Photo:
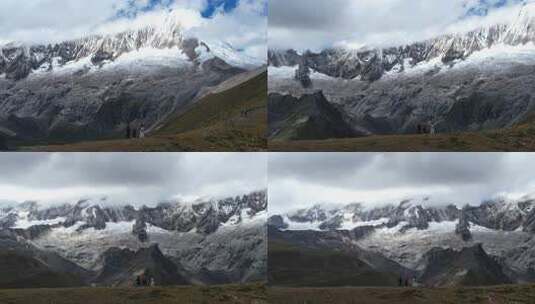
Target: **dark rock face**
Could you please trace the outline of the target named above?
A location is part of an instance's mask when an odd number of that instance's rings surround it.
[[[52,227],[49,225],[36,225],[30,227],[26,229],[13,229],[15,232],[21,236],[26,239],[31,240],[35,239],[48,232],[52,230]]]
[[[464,248],[460,251],[449,249],[435,248],[426,253],[427,266],[420,279],[425,285],[434,287],[441,286],[478,286],[508,284],[512,282],[504,273],[501,266],[492,258],[487,255],[480,244],[473,247]]]
[[[153,277],[157,285],[182,285],[190,283],[179,273],[178,267],[174,263],[164,256],[157,245],[151,245],[150,247],[141,249],[136,252],[126,249],[111,248],[102,255],[102,269],[95,280],[99,284],[110,286],[132,286],[138,275],[142,275],[148,279]]]
[[[145,221],[138,219],[137,218],[132,229],[132,233],[137,237],[140,242],[147,242],[148,240],[148,235],[146,229],[147,227]]]
[[[276,67],[287,66],[293,66],[297,65],[302,61],[301,57],[295,50],[277,51],[272,50],[268,50],[268,60],[269,64]]]
[[[275,228],[280,230],[288,228],[288,224],[284,222],[284,219],[279,215],[273,215],[275,216],[271,216],[268,220],[268,226]]]
[[[469,241],[473,238],[472,237],[469,227],[470,229],[470,224],[468,219],[464,211],[464,207],[460,215],[458,224],[456,226],[455,233],[459,235],[462,239],[464,241]]]
[[[107,60],[112,60],[113,58],[113,54],[100,50],[91,57],[91,61],[93,64],[94,65],[99,65],[103,62]]]
[[[340,228],[343,221],[343,216],[341,215],[337,215],[325,221],[320,224],[319,229],[324,230],[335,230],[339,228]]]
[[[318,92],[310,95],[304,95],[300,98],[296,98],[288,95],[282,95],[274,93],[269,95],[268,100],[268,104],[269,138],[298,139],[319,139],[351,137],[357,134],[344,119],[343,115],[335,105],[328,102],[322,92]]]
[[[0,218],[0,229],[7,229],[15,225],[16,222],[18,218],[19,217],[15,214],[8,214],[8,215],[2,218]]]
[[[299,82],[300,82],[303,87],[307,88],[311,86],[312,86],[312,82],[310,78],[310,70],[306,65],[300,64],[297,70],[296,71],[295,76],[294,78]]]

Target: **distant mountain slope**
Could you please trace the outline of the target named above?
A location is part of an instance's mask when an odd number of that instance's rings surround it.
[[[333,105],[328,102],[320,91],[310,95],[304,95],[299,98],[295,98],[291,96],[272,93],[269,97],[269,113],[268,117],[270,130],[269,135],[270,139],[284,139],[288,140],[299,139],[303,140],[310,139],[320,139],[335,138],[352,137],[358,134],[344,121],[343,114]]]
[[[30,150],[65,151],[209,151],[262,151],[267,149],[266,131],[267,127],[267,74],[263,68],[255,71],[240,74],[214,87],[208,88],[199,92],[190,105],[185,108],[170,113],[161,119],[147,138],[134,140],[115,140],[84,142],[76,144],[26,147]]]
[[[146,130],[150,130],[170,115],[190,105],[199,93],[207,88],[216,86],[234,76],[262,66],[265,62],[251,58],[222,41],[205,41],[184,35],[177,16],[170,13],[168,17],[154,25],[106,35],[85,37],[52,45],[38,45],[32,46],[13,44],[0,46],[0,128],[2,136],[8,135],[12,145],[39,144],[60,144],[91,140],[124,139],[128,124],[133,128],[144,126]]]
[[[260,70],[256,73],[241,81],[227,89],[208,94],[177,115],[171,117],[163,126],[159,128],[156,134],[167,135],[187,132],[192,130],[205,128],[214,126],[221,122],[230,121],[234,118],[247,115],[254,115],[258,112],[266,109],[267,72]],[[265,126],[267,122],[258,121],[260,127]]]
[[[477,245],[473,247],[464,248],[460,251],[456,251],[449,249],[435,248],[426,253],[427,266],[419,279],[424,284],[428,286],[440,286],[444,287],[463,286],[482,286],[497,285],[511,283],[511,281],[504,273],[501,266],[486,254],[481,245]]]
[[[26,255],[8,251],[0,251],[0,288],[41,288],[64,287],[73,287],[85,285],[83,278],[71,273],[54,270],[37,258]]]
[[[481,285],[503,284],[513,282],[535,282],[533,263],[535,237],[533,229],[533,220],[535,213],[535,204],[532,196],[527,195],[519,199],[510,199],[498,198],[471,206],[459,207],[433,202],[431,198],[405,200],[397,204],[391,204],[373,208],[367,208],[361,203],[337,206],[325,206],[319,205],[279,215],[272,215],[268,222],[271,228],[269,237],[276,240],[281,238],[293,246],[315,249],[319,248],[338,251],[351,252],[371,265],[400,265],[406,270],[397,270],[392,272],[409,274],[420,284],[431,286],[468,285],[472,284]],[[385,269],[397,269],[389,266]]]
[[[160,286],[165,285],[185,285],[190,282],[180,274],[176,265],[162,254],[157,245],[153,245],[147,248],[143,248],[136,252],[126,249],[111,248],[102,254],[102,268],[94,281],[107,286],[122,286],[126,287],[133,286],[137,276],[143,276],[149,280],[154,278],[155,284]]]
[[[310,287],[319,286],[398,286],[401,275],[410,276],[413,272],[376,253],[369,252],[345,242],[343,233],[307,232],[278,231],[272,228],[269,232],[269,244],[268,257],[269,263],[268,280],[271,285],[278,286]]]
[[[510,23],[501,23],[467,32],[443,35],[429,40],[408,45],[383,49],[366,48],[358,50],[335,48],[327,49],[318,53],[306,52],[300,54],[293,50],[271,50],[269,54],[269,92],[292,96],[298,98],[321,90],[327,100],[343,114],[344,122],[360,132],[355,135],[402,135],[417,134],[423,125],[429,133],[432,128],[437,134],[499,130],[507,133],[533,115],[535,104],[532,98],[535,94],[531,85],[535,63],[535,31],[535,3],[529,3],[519,7],[519,15]],[[477,150],[478,146],[471,148],[469,143],[465,148],[455,143],[440,142],[442,147],[432,143],[427,145],[419,140],[377,137],[372,140],[364,139],[354,143],[353,150],[370,150],[375,149],[394,150],[419,149],[401,146],[412,144],[435,150]],[[477,133],[465,135],[473,140],[482,142],[481,150],[490,149],[507,150],[506,139],[494,139]],[[337,141],[317,148],[323,150],[350,150],[351,141]],[[310,84],[305,88],[295,76],[298,69],[310,69]],[[305,137],[296,139],[324,139],[323,134],[318,134],[315,138]],[[287,115],[297,115],[289,109]],[[374,146],[373,141],[378,142],[379,147]],[[394,144],[401,141],[399,147]]]
[[[0,252],[7,251],[41,261],[53,272],[72,274],[83,279],[81,284],[90,282],[103,286],[122,286],[131,285],[135,276],[144,273],[155,278],[157,285],[166,285],[193,283],[202,284],[220,284],[264,281],[267,262],[265,252],[267,247],[266,232],[267,197],[265,191],[257,191],[248,194],[229,198],[198,200],[193,202],[165,202],[152,207],[136,207],[111,203],[105,200],[81,200],[76,203],[44,207],[37,202],[27,202],[10,207],[0,208]],[[0,280],[4,279],[0,272]]]

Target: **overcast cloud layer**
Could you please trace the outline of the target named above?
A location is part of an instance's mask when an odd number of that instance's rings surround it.
[[[269,22],[269,47],[277,49],[320,50],[328,47],[339,46],[358,48],[364,46],[395,46],[431,38],[446,33],[470,30],[485,25],[506,22],[517,16],[520,4],[528,0],[338,0],[269,0],[270,13]],[[483,17],[474,12],[483,13]]]
[[[535,194],[535,154],[509,153],[332,153],[270,153],[269,158],[269,208],[271,214],[278,214],[321,203],[328,204],[345,204],[355,202],[361,202],[370,207],[391,203],[397,203],[406,198],[420,199],[429,196],[429,204],[440,205],[452,203],[461,206],[466,204],[477,205],[483,200],[500,196],[515,198],[528,194]]]
[[[82,198],[99,199],[106,196],[110,204],[122,204],[127,203],[153,205],[165,200],[177,200],[192,201],[198,198],[215,198],[245,194],[251,191],[266,189],[267,155],[262,153],[88,153],[4,153],[0,155],[0,166],[2,170],[0,177],[0,202],[20,202],[28,200],[37,200],[44,204],[54,204],[75,201]]]
[[[267,0],[240,0],[236,8],[230,11],[224,11],[223,6],[217,7],[214,14],[209,18],[203,18],[201,14],[211,4],[206,0],[93,0],[89,1],[79,0],[1,0],[0,5],[0,44],[16,41],[30,44],[35,43],[51,43],[78,38],[93,34],[111,33],[153,24],[162,20],[170,13],[176,15],[181,20],[181,24],[189,35],[194,35],[201,39],[216,39],[226,41],[249,55],[259,58],[264,58],[266,53],[267,37],[267,18],[265,10]]]

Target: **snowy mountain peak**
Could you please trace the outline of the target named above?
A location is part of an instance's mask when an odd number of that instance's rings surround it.
[[[154,66],[180,67],[189,66],[198,66],[211,59],[218,58],[233,66],[243,68],[253,68],[265,64],[261,59],[253,58],[223,41],[214,41],[204,42],[194,37],[186,37],[178,17],[171,12],[161,22],[123,31],[118,33],[100,34],[54,44],[25,46],[21,44],[11,44],[0,46],[0,75],[4,74],[7,79],[20,80],[25,78],[32,73],[41,74],[56,71],[67,71],[75,73],[99,70],[104,66],[120,67],[132,69],[137,67]]]
[[[287,66],[294,67],[299,64],[304,64],[313,71],[330,77],[348,79],[357,79],[371,82],[381,79],[384,75],[392,76],[420,71],[427,72],[434,70],[438,71],[450,68],[469,59],[475,54],[482,51],[495,50],[506,58],[511,48],[525,47],[535,45],[535,2],[529,2],[520,8],[518,16],[511,21],[474,29],[470,31],[443,35],[428,40],[405,45],[382,48],[367,48],[355,49],[335,47],[326,49],[318,53],[306,52],[301,55],[292,50],[284,51],[270,50],[268,55],[269,59],[269,65],[276,68]],[[494,52],[491,56],[497,56]]]
[[[353,204],[337,208],[327,209],[317,205],[307,209],[303,209],[278,216],[273,222],[280,228],[291,230],[351,230],[362,226],[385,227],[395,227],[402,232],[412,229],[426,230],[434,224],[458,222],[459,231],[465,231],[460,228],[468,229],[472,223],[477,227],[484,227],[490,229],[512,231],[519,229],[526,231],[535,231],[535,200],[529,200],[523,199],[515,200],[499,198],[487,201],[475,206],[466,205],[462,209],[453,205],[437,205],[428,198],[421,200],[404,200],[397,204],[392,204],[379,207],[365,209],[359,204]]]

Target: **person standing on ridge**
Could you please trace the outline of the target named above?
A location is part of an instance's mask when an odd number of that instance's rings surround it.
[[[131,138],[131,130],[130,123],[127,124],[126,133],[126,138],[129,139]]]
[[[139,138],[145,138],[145,128],[143,123],[142,122],[139,132]]]

